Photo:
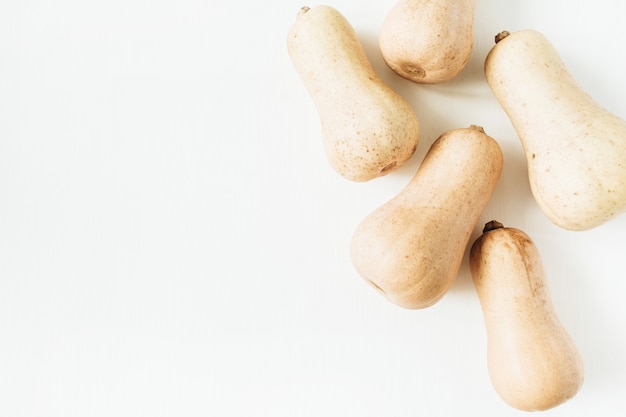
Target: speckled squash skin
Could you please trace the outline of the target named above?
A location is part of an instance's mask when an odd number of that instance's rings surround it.
[[[359,225],[353,235],[351,245],[351,258],[355,268],[363,279],[369,283],[391,302],[408,309],[418,309],[431,306],[441,299],[451,286],[457,275],[471,234],[490,198],[501,174],[503,162],[502,152],[497,142],[486,134],[481,127],[473,126],[467,128],[451,130],[440,136],[432,145],[415,175],[405,188],[393,198],[367,216]]]
[[[402,166],[414,153],[419,143],[419,124],[417,116],[409,104],[383,81],[372,67],[352,26],[340,12],[330,6],[302,7],[288,34],[287,42],[288,52],[294,66],[304,83],[319,113],[324,149],[330,165],[342,176],[352,181],[367,181],[387,174]]]
[[[541,33],[533,30],[524,30],[512,33],[504,32],[496,36],[497,42],[485,59],[485,73],[488,84],[518,133],[525,152],[531,189],[535,199],[543,212],[553,223],[567,230],[587,230],[600,225],[626,211],[626,121],[607,111],[585,92],[569,71],[553,46]]]
[[[575,396],[583,384],[584,373],[582,356],[559,320],[552,303],[539,251],[528,235],[519,229],[503,227],[500,223],[494,221],[487,224],[483,233],[474,243],[470,251],[470,269],[484,316],[487,336],[487,361],[490,378],[496,391],[504,401],[513,407],[526,411],[541,411],[555,407]]]
[[[379,34],[379,44],[382,55],[388,66],[400,76],[417,83],[433,84],[448,81],[456,77],[465,67],[470,57],[473,45],[473,31],[475,0],[399,0],[386,16],[381,26]]]

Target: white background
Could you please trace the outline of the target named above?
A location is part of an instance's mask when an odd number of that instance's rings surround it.
[[[413,175],[430,144],[444,131],[477,123],[500,142],[506,159],[502,179],[471,240],[492,217],[528,232],[540,249],[557,313],[585,357],[586,383],[574,400],[543,414],[553,416],[626,416],[626,215],[588,232],[568,232],[548,223],[531,197],[519,141],[484,81],[482,65],[497,31],[538,28],[552,41],[577,79],[596,100],[621,117],[626,117],[625,3],[618,1],[476,1],[474,53],[464,73],[446,85],[420,86],[399,78],[384,66],[377,45],[378,27],[394,2],[336,1],[332,4],[352,22],[376,71],[414,107],[422,126],[421,143],[414,157],[397,173],[366,183],[349,183],[329,168],[322,150],[317,113],[286,53],[286,33],[303,3],[288,1],[209,2],[197,0],[23,1],[0,4],[0,416],[273,416],[368,417],[492,415],[513,416],[527,414],[508,407],[494,392],[487,375],[485,329],[465,257],[455,285],[439,303],[426,310],[404,310],[386,301],[356,274],[347,255],[351,234],[363,217],[400,191]]]

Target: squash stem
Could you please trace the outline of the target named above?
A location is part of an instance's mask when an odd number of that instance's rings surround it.
[[[495,42],[496,44],[502,40],[510,35],[510,32],[506,30],[499,33],[495,36]]]
[[[484,233],[494,230],[499,229],[504,227],[502,223],[501,223],[496,220],[492,220],[488,222],[487,222],[484,227],[483,232]]]

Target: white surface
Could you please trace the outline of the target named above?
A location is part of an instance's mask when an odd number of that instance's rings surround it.
[[[114,0],[105,2],[25,0],[0,4],[0,416],[286,416],[399,416],[523,415],[500,401],[487,378],[483,319],[465,260],[453,288],[436,306],[415,312],[392,306],[358,277],[348,260],[349,239],[360,219],[398,192],[409,181],[430,144],[444,130],[480,123],[502,146],[506,161],[502,180],[473,237],[491,217],[526,231],[541,249],[557,313],[584,355],[587,381],[575,399],[544,414],[552,416],[626,416],[626,240],[626,215],[587,233],[564,232],[544,219],[530,195],[520,145],[511,126],[485,85],[481,65],[497,31],[536,28],[548,36],[585,89],[608,109],[625,118],[624,2],[603,0],[593,2],[477,1],[475,49],[468,67],[458,79],[441,86],[417,86],[394,75],[383,64],[376,46],[377,28],[393,2],[336,1],[332,3],[354,24],[377,71],[415,108],[422,125],[421,147],[406,166],[389,176],[363,184],[347,182],[329,169],[322,151],[317,114],[285,51],[286,33],[302,3],[290,1],[238,2]]]

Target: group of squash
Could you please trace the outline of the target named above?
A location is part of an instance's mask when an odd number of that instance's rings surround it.
[[[568,230],[590,230],[626,211],[626,122],[605,110],[581,88],[547,38],[533,29],[511,33],[504,31],[495,36],[495,43],[485,60],[485,75],[492,92],[508,116],[523,145],[532,194],[543,213],[558,226]],[[351,242],[351,258],[357,272],[390,301],[409,310],[432,306],[448,291],[457,275],[471,235],[498,182],[504,164],[500,145],[478,125],[444,132],[430,147],[411,182],[396,196],[371,213],[359,224]],[[523,410],[544,410],[560,405],[577,393],[583,382],[583,362],[580,353],[556,315],[547,287],[540,253],[525,232],[491,220],[470,248],[470,269],[483,312],[487,332],[489,376],[496,391],[510,406]],[[414,154],[419,140],[419,123],[414,111],[403,98],[384,83],[371,66],[351,24],[335,7],[324,6],[302,7],[288,35],[288,52],[319,113],[324,147],[330,166],[349,181],[367,181],[395,171]],[[379,33],[379,45],[384,61],[397,75],[418,83],[441,83],[456,77],[466,65],[472,49],[475,0],[399,0],[384,20]]]

